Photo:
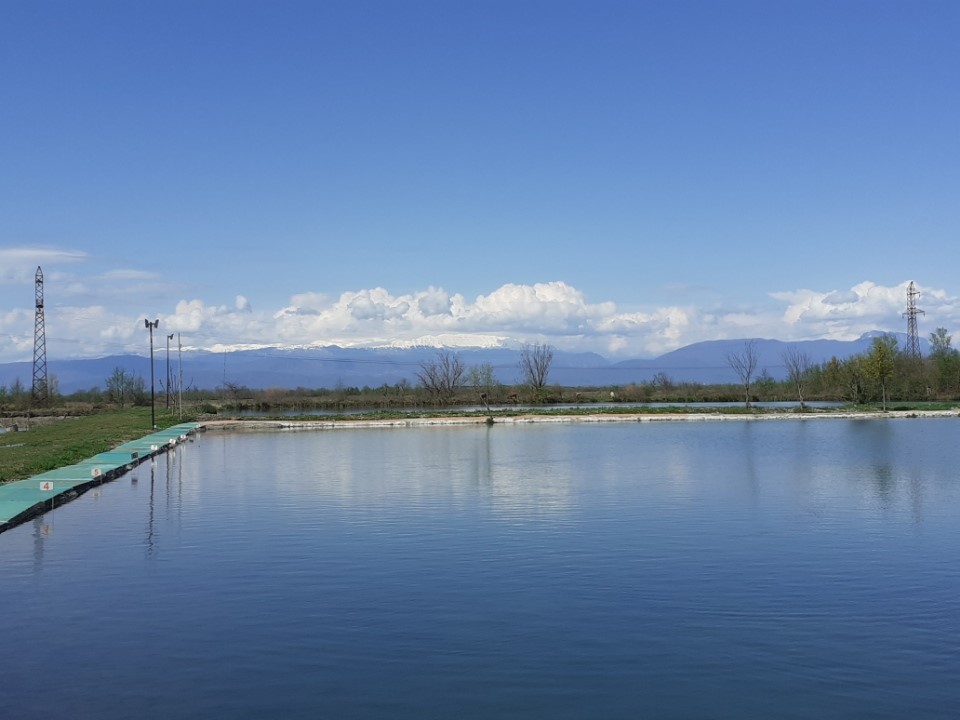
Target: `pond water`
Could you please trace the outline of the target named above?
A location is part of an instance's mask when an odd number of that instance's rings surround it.
[[[142,718],[949,718],[960,708],[960,496],[956,419],[580,424],[203,435],[170,454],[0,537],[0,637],[4,649],[0,685],[3,718]]]

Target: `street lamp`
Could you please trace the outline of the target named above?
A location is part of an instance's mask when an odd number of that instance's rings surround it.
[[[154,357],[153,330],[158,328],[159,320],[151,321],[145,319],[145,327],[150,331],[150,355],[151,377],[151,421],[152,429],[156,431],[155,408],[155,391],[154,368]]]
[[[170,342],[173,338],[175,334],[168,334],[167,337],[166,360],[166,407],[169,412],[170,406],[170,387],[171,381],[170,358]]]

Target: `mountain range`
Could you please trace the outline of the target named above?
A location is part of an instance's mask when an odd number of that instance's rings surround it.
[[[181,364],[184,388],[211,389],[231,384],[257,389],[273,387],[290,388],[376,387],[407,381],[416,386],[420,364],[434,359],[440,349],[434,347],[392,348],[347,348],[331,346],[308,348],[267,348],[217,353],[206,351],[184,352],[180,360],[174,352],[170,357],[170,376],[175,378]],[[618,386],[651,380],[657,373],[665,373],[673,382],[734,383],[739,381],[727,361],[728,355],[743,352],[745,340],[710,340],[686,346],[652,359],[612,361],[596,353],[574,353],[555,350],[548,381],[565,386]],[[150,380],[150,358],[137,355],[115,355],[92,359],[48,360],[48,373],[55,376],[61,393],[68,394],[106,385],[106,380],[117,367]],[[767,339],[755,339],[758,356],[757,375],[765,371],[776,380],[786,376],[782,355],[791,346],[804,351],[813,363],[822,363],[835,356],[840,359],[868,351],[873,338],[882,333],[870,332],[853,341],[817,340],[790,342]],[[490,363],[498,380],[506,385],[519,382],[519,350],[503,348],[453,348],[467,367]],[[18,379],[28,389],[32,380],[32,362],[0,363],[0,386],[9,387]],[[166,387],[167,357],[162,350],[155,355],[154,370],[158,392]],[[902,347],[906,335],[896,334]]]

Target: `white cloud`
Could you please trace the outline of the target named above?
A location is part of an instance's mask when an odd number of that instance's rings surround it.
[[[280,312],[288,311],[293,312],[308,310],[312,312],[313,311],[321,310],[329,306],[329,300],[326,294],[312,292],[293,295],[290,300],[291,305]]]
[[[80,251],[55,249],[32,246],[22,246],[20,247],[0,248],[0,262],[5,266],[19,265],[32,266],[35,272],[36,266],[41,265],[45,262],[54,264],[81,262],[87,259],[88,255]]]
[[[423,316],[430,316],[450,314],[451,310],[451,299],[448,293],[442,289],[430,287],[424,292],[420,296],[417,300],[417,308]]]
[[[0,284],[10,284],[19,285],[34,282],[38,266],[48,265],[53,266],[64,264],[80,263],[88,259],[86,253],[77,251],[25,246],[23,247],[0,248]],[[44,269],[44,280],[53,277]]]
[[[97,281],[134,281],[138,282],[149,281],[153,282],[159,279],[160,275],[156,272],[131,269],[116,269],[105,272],[100,275],[92,278]]]
[[[903,330],[907,282],[888,287],[865,281],[848,289],[796,290],[773,293],[776,306],[699,307],[695,305],[669,305],[624,309],[609,301],[590,302],[581,291],[566,283],[557,281],[530,285],[506,284],[472,300],[438,287],[395,296],[382,287],[344,292],[336,299],[313,291],[291,295],[288,305],[277,310],[257,311],[245,295],[238,294],[232,304],[211,305],[200,299],[180,300],[170,313],[149,314],[160,319],[160,334],[182,333],[184,346],[206,349],[274,345],[300,346],[337,344],[344,346],[441,344],[467,346],[518,345],[523,342],[546,342],[564,350],[591,351],[618,357],[651,357],[697,341],[726,338],[763,337],[791,340],[818,338],[853,339],[870,330]],[[47,307],[48,355],[88,356],[127,352],[144,353],[147,341],[141,308],[131,308],[129,302]],[[0,349],[0,361],[29,360],[32,352],[33,308],[21,307],[0,314],[0,332],[7,340]],[[921,327],[926,333],[941,325],[952,331],[960,325],[960,299],[940,289],[919,287],[925,316]]]
[[[905,331],[905,322],[902,316],[907,304],[908,281],[892,287],[881,286],[866,280],[847,290],[834,290],[823,292],[803,290],[773,294],[773,297],[788,305],[781,318],[783,328],[778,336],[787,339],[806,337],[820,337],[845,340],[853,339],[869,331],[878,329]],[[960,299],[949,296],[945,291],[917,286],[921,294],[920,306],[925,309],[927,324],[931,329],[938,326],[956,326],[960,321]]]

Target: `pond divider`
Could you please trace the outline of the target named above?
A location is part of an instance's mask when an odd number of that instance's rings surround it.
[[[171,449],[201,428],[201,424],[193,422],[180,424],[123,444],[109,451],[98,454],[76,464],[51,470],[26,479],[0,485],[0,533],[74,499],[91,488],[116,479],[143,462]]]

